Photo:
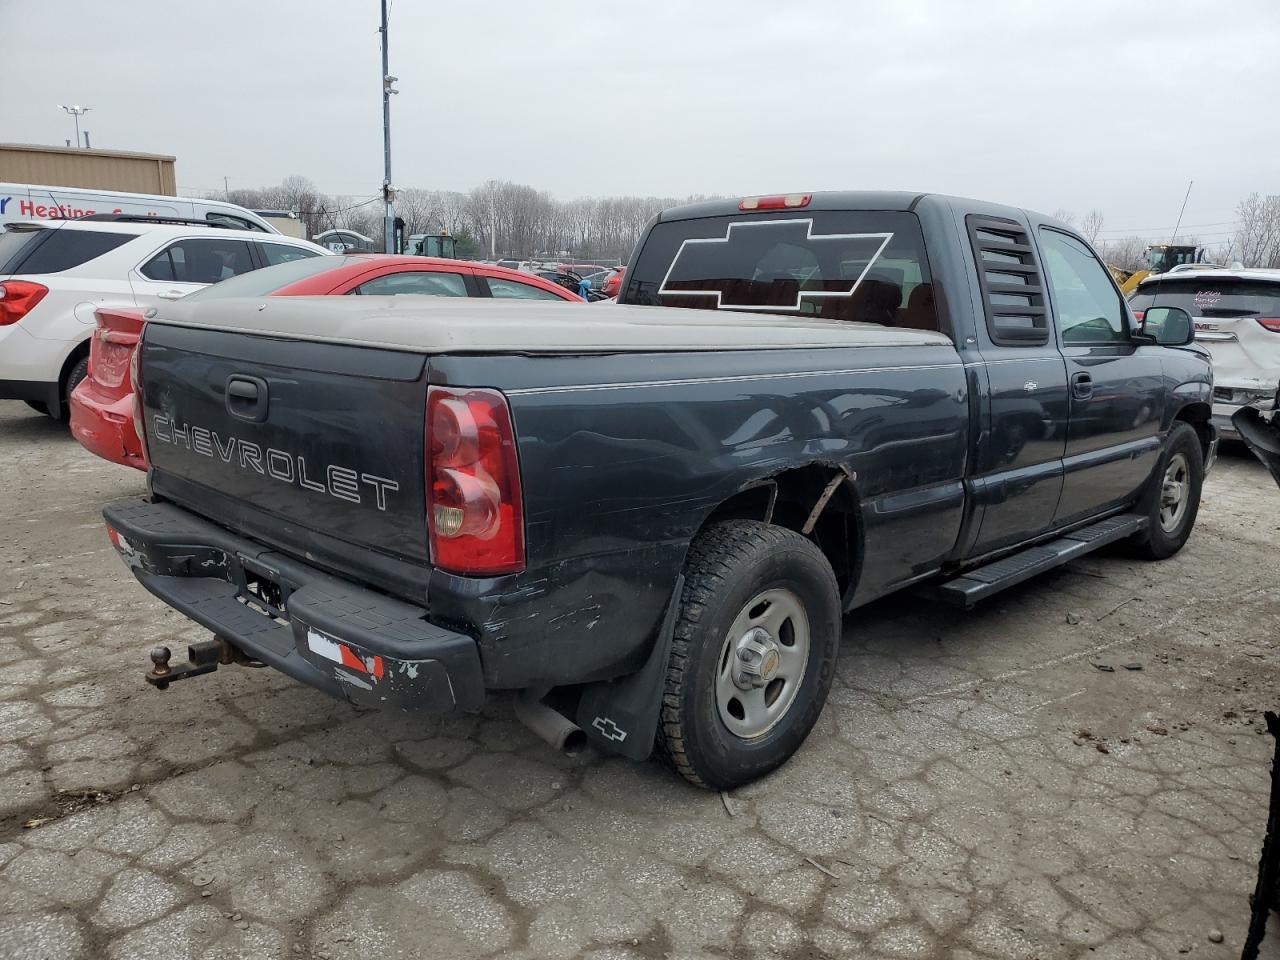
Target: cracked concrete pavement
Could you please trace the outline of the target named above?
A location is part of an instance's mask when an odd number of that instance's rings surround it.
[[[142,474],[95,459],[52,422],[12,402],[0,403],[0,482],[5,549],[0,554],[0,958],[99,958],[605,958],[680,957],[1230,958],[1239,955],[1266,811],[1270,738],[1261,734],[1261,711],[1280,701],[1280,491],[1245,453],[1228,454],[1209,480],[1196,533],[1179,557],[1154,565],[1109,554],[1086,558],[961,615],[909,596],[887,600],[849,616],[833,695],[806,747],[778,773],[725,797],[693,789],[654,763],[555,755],[515,721],[508,700],[496,699],[480,714],[438,718],[357,711],[270,671],[228,668],[159,693],[142,684],[147,649],[162,641],[176,650],[206,634],[144,592],[109,548],[98,511],[106,501],[142,491]]]

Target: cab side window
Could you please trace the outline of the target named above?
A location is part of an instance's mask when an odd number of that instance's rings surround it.
[[[1105,268],[1085,245],[1069,235],[1047,228],[1041,228],[1040,239],[1045,269],[1048,277],[1055,320],[1064,345],[1099,344],[1128,342],[1124,305]]]

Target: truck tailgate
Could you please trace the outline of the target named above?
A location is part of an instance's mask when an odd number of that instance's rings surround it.
[[[155,493],[248,536],[262,539],[301,558],[327,552],[332,567],[344,544],[352,545],[350,574],[360,576],[361,554],[377,554],[418,566],[428,561],[422,461],[426,356],[419,354],[152,323],[146,325],[140,358],[145,427]]]

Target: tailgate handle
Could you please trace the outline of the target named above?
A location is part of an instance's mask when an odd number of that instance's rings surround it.
[[[226,408],[231,415],[244,420],[259,422],[265,420],[268,409],[268,394],[266,382],[260,378],[241,375],[233,375],[227,380],[226,393]]]

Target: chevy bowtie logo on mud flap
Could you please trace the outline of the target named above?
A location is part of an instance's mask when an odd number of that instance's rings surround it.
[[[385,512],[388,494],[399,490],[399,485],[396,481],[332,464],[318,471],[301,456],[273,448],[263,448],[258,444],[232,436],[224,439],[217,431],[194,425],[179,425],[170,417],[158,414],[153,417],[151,438],[189,450],[201,456],[219,459],[224,463],[306,489],[358,504],[363,503],[369,491],[362,491],[362,484],[372,487],[374,499],[378,510]]]
[[[611,741],[620,742],[624,741],[628,735],[628,732],[619,727],[612,719],[605,717],[596,717],[592,722],[592,727],[596,729],[604,738]]]

